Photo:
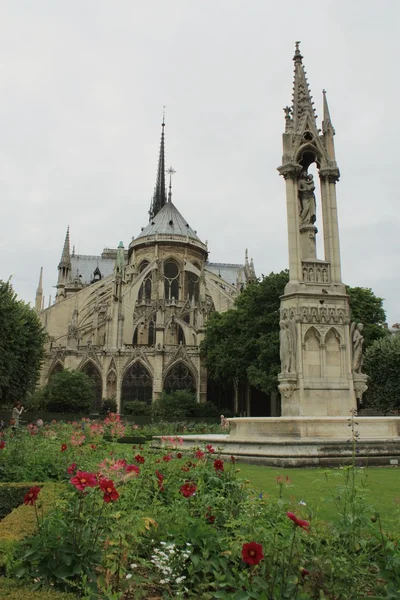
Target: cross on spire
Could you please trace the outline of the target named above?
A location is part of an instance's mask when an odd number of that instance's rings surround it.
[[[172,174],[173,176],[176,172],[172,167],[171,165],[170,167],[167,171],[167,172],[169,175],[169,185],[168,202],[171,202],[172,200]]]

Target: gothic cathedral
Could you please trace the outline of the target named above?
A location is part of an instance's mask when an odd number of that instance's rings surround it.
[[[116,249],[105,248],[100,256],[80,255],[70,251],[70,233],[68,228],[58,269],[55,303],[43,309],[42,271],[36,297],[36,308],[49,335],[45,361],[42,368],[40,385],[44,386],[56,371],[66,368],[83,371],[92,379],[96,392],[95,412],[99,409],[103,398],[115,398],[119,411],[123,412],[125,403],[135,400],[150,402],[158,398],[163,390],[187,389],[195,392],[199,403],[207,400],[207,373],[201,362],[199,350],[208,317],[212,311],[225,311],[232,307],[236,297],[247,283],[255,279],[254,264],[246,258],[244,264],[208,263],[208,248],[172,202],[171,169],[168,196],[166,187],[165,152],[165,124],[163,120],[156,185],[149,213],[149,223],[129,244],[127,250],[121,241]]]

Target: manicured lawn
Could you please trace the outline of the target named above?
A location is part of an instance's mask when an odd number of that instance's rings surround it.
[[[273,496],[279,496],[279,489],[275,479],[279,475],[288,476],[291,481],[290,485],[283,485],[283,499],[297,501],[303,500],[317,518],[329,521],[336,510],[328,499],[332,497],[329,490],[335,493],[336,487],[343,484],[343,471],[339,469],[283,469],[243,464],[238,464],[241,471],[240,475],[250,480],[253,485],[263,493]],[[370,467],[360,470],[357,476],[357,486],[364,486],[365,499],[381,516],[384,527],[393,532],[400,532],[400,467]],[[328,482],[324,474],[328,473]]]

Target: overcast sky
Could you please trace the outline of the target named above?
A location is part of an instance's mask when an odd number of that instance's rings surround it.
[[[339,0],[314,3],[261,0],[68,0],[2,0],[0,7],[0,279],[12,276],[15,289],[24,300],[34,302],[40,267],[44,267],[44,294],[54,296],[58,264],[68,223],[77,253],[99,255],[104,247],[116,247],[121,239],[126,246],[148,221],[148,210],[156,176],[163,104],[166,105],[166,161],[176,169],[173,186],[173,201],[203,241],[208,240],[211,262],[243,262],[246,246],[259,275],[288,267],[284,180],[276,172],[282,158],[283,107],[291,103],[294,42],[299,39],[317,112],[321,116],[322,88],[327,89],[332,120],[336,130],[336,154],[342,177],[337,187],[343,278],[349,285],[370,287],[384,299],[390,325],[400,319],[400,223],[398,170],[399,111],[400,2],[396,0]]]

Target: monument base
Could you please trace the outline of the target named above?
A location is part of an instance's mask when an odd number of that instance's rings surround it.
[[[353,461],[353,445],[351,441],[352,432],[350,419],[346,417],[255,417],[229,419],[232,431],[226,435],[188,435],[182,437],[183,443],[179,448],[184,451],[211,444],[225,457],[233,456],[241,462],[281,467],[335,466],[349,464]],[[356,446],[355,459],[357,465],[400,465],[400,417],[355,417],[354,428],[359,434]],[[152,443],[153,447],[164,447],[169,443],[157,436]]]

